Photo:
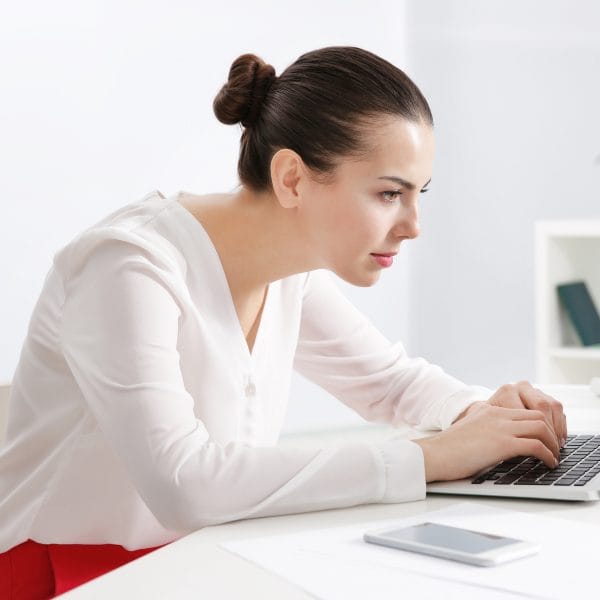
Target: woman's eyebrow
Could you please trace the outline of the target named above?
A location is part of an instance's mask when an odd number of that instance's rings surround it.
[[[389,180],[401,185],[410,190],[416,189],[416,185],[402,178],[394,176],[382,176],[377,179],[384,179]],[[423,187],[424,189],[431,182],[430,178]]]

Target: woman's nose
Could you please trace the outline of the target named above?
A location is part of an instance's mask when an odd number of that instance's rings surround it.
[[[396,237],[403,237],[413,239],[419,235],[420,229],[417,204],[415,200],[411,200],[404,204],[403,204],[398,214],[396,222],[393,229],[393,232]]]

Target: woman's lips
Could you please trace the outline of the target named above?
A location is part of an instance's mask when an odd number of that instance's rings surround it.
[[[392,266],[393,262],[393,256],[397,253],[390,253],[382,254],[370,253],[374,260],[378,264],[383,267],[388,267]]]

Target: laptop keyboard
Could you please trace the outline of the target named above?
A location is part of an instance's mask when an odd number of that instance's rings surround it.
[[[554,470],[549,468],[537,458],[520,456],[504,461],[485,473],[474,478],[471,484],[480,484],[486,481],[493,481],[494,485],[545,485],[568,486],[583,486],[600,472],[600,435],[568,435],[565,445],[560,452],[560,463]]]

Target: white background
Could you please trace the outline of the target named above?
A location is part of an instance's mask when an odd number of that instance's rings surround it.
[[[202,193],[231,190],[237,183],[236,169],[240,127],[219,124],[212,112],[212,99],[226,79],[230,63],[241,53],[254,52],[281,71],[304,52],[328,45],[355,45],[373,51],[406,71],[427,95],[435,117],[438,149],[430,192],[422,197],[422,235],[403,249],[402,256],[374,288],[360,289],[341,283],[342,288],[391,340],[402,339],[410,353],[424,356],[465,381],[494,387],[508,381],[533,378],[533,221],[540,218],[599,217],[600,159],[600,5],[592,1],[540,0],[404,0],[272,2],[141,2],[108,0],[82,1],[18,2],[5,7],[0,22],[0,131],[1,199],[4,217],[0,222],[0,266],[3,279],[0,348],[0,380],[11,380],[32,310],[55,252],[77,233],[119,207],[157,188],[167,195],[180,190]],[[321,428],[360,421],[358,417],[317,388],[297,377],[294,381],[286,430]]]

